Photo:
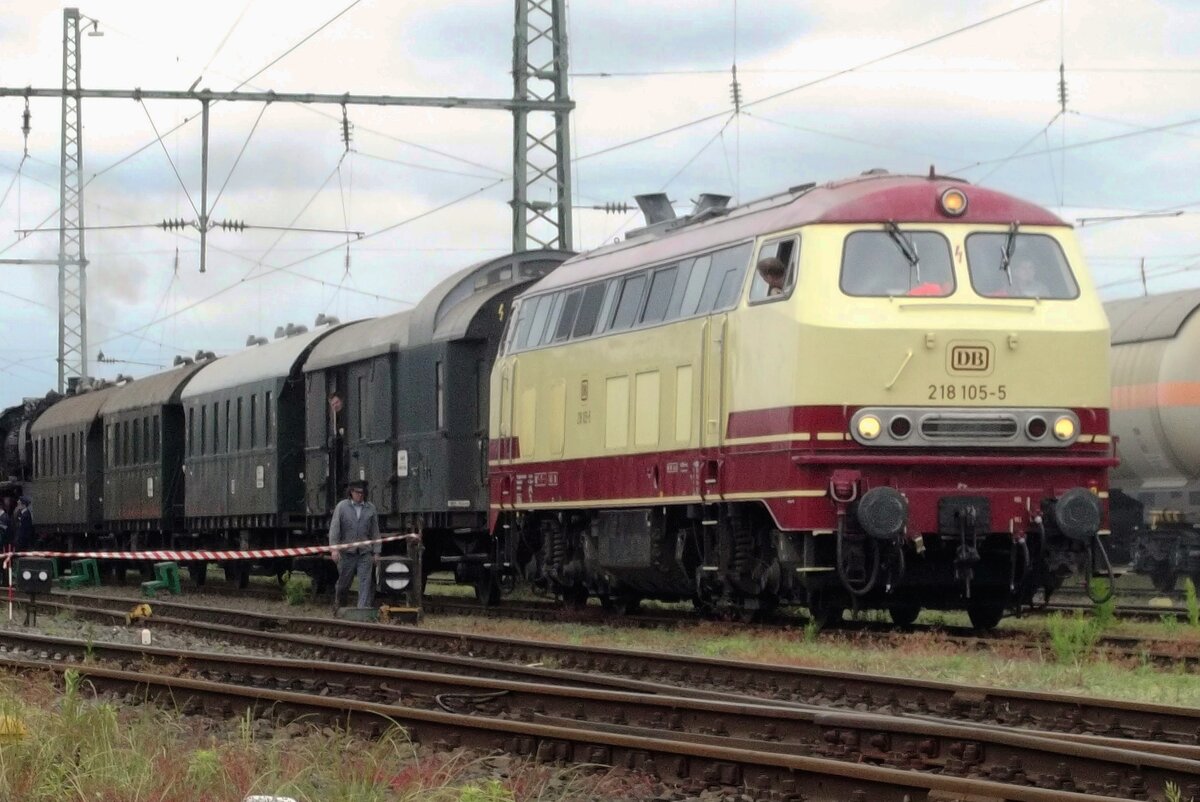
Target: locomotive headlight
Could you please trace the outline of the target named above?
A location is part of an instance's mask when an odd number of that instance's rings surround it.
[[[867,440],[874,440],[879,436],[882,430],[882,425],[880,419],[873,415],[868,414],[861,417],[857,423],[857,431],[860,437]]]
[[[1055,420],[1053,431],[1056,438],[1061,441],[1067,441],[1076,435],[1076,424],[1072,418],[1065,416],[1061,416]]]
[[[384,584],[389,590],[397,592],[405,590],[411,582],[411,572],[407,563],[400,561],[393,561],[384,565],[382,578]]]
[[[965,194],[962,190],[955,188],[951,188],[944,191],[940,198],[940,204],[943,212],[948,216],[957,217],[963,215],[967,208],[967,198]]]

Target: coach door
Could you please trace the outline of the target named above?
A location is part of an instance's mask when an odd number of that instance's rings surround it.
[[[703,346],[701,386],[700,445],[704,463],[701,467],[701,494],[706,497],[720,495],[720,467],[719,450],[723,437],[724,408],[723,404],[725,373],[725,341],[727,326],[727,314],[715,314],[706,319],[703,331]]]

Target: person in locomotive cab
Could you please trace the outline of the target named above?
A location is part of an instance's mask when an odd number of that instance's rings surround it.
[[[1041,279],[1037,266],[1028,257],[1017,261],[1014,266],[1012,276],[1013,294],[1022,297],[1043,298],[1049,296],[1049,289]]]
[[[377,542],[380,532],[376,510],[372,503],[365,500],[366,482],[356,481],[349,484],[347,498],[340,501],[333,511],[328,535],[330,546],[350,544],[347,548],[333,550],[331,556],[338,567],[338,578],[335,589],[332,611],[335,616],[342,604],[346,592],[357,574],[359,583],[358,594],[358,608],[371,607],[374,593],[374,574],[373,567],[381,552],[382,544]]]
[[[787,275],[787,267],[782,260],[774,256],[761,259],[756,268],[768,287],[766,295],[769,297],[784,294]]]
[[[21,496],[18,501],[13,528],[13,539],[15,550],[19,552],[30,549],[34,544],[34,531],[31,507],[31,500],[26,496]]]

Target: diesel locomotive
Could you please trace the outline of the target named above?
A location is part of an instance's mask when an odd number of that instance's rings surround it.
[[[445,280],[412,309],[372,320],[289,327],[220,359],[202,353],[165,373],[22,408],[8,418],[16,478],[28,481],[40,530],[68,548],[263,548],[321,541],[329,512],[349,480],[366,480],[385,529],[423,533],[427,574],[448,569],[490,603],[518,576],[574,604],[596,595],[606,607],[630,611],[644,599],[691,600],[705,611],[752,617],[781,605],[805,605],[825,624],[849,609],[886,608],[898,623],[911,622],[923,607],[966,609],[977,626],[988,627],[1039,590],[1051,593],[1072,569],[1092,573],[1104,564],[1109,468],[1115,463],[1109,423],[1108,326],[1070,226],[1048,211],[1007,195],[941,176],[900,176],[875,171],[847,181],[799,187],[732,209],[718,196],[705,196],[688,217],[676,217],[665,197],[641,197],[648,224],[615,244],[578,256],[558,250],[521,253],[478,264]]]
[[[910,623],[923,607],[966,609],[977,627],[993,627],[1008,608],[1055,590],[1069,570],[1102,567],[1108,468],[1115,464],[1109,426],[1108,325],[1070,226],[1045,209],[994,191],[939,176],[911,177],[875,173],[823,186],[808,185],[731,210],[712,204],[686,219],[660,219],[621,242],[570,259],[520,297],[492,378],[490,478],[493,531],[531,561],[526,571],[569,600],[597,595],[608,605],[629,610],[642,599],[693,599],[699,607],[750,615],[784,604],[806,604],[820,622],[836,620],[847,607],[888,609],[897,623]],[[783,281],[770,282],[755,266],[783,266]]]

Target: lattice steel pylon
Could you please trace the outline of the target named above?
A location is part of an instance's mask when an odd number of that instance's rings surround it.
[[[85,255],[84,250],[83,157],[80,85],[81,56],[80,45],[80,14],[77,8],[65,8],[63,31],[62,128],[60,159],[60,191],[58,279],[59,323],[58,390],[63,392],[71,378],[86,382],[88,374]]]
[[[513,252],[535,248],[572,248],[572,207],[570,170],[569,110],[541,111],[515,109],[514,114]],[[513,68],[515,100],[551,100],[569,102],[567,34],[565,0],[516,0],[516,27]]]

